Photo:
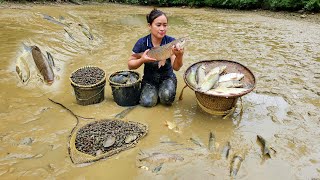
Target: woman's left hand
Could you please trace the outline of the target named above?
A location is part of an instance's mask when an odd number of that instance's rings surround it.
[[[174,55],[177,57],[182,57],[184,52],[184,49],[182,48],[178,48],[180,47],[173,46],[172,50]]]

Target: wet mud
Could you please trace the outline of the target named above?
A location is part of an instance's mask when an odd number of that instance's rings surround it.
[[[127,60],[137,39],[147,34],[148,30],[144,17],[153,7],[146,7],[110,4],[81,6],[52,4],[44,5],[11,5],[5,4],[0,6],[0,52],[2,59],[0,63],[0,121],[0,179],[47,179],[129,179],[230,179],[230,171],[232,159],[235,155],[241,155],[242,160],[236,174],[236,179],[311,179],[320,177],[319,143],[320,113],[320,26],[317,20],[320,14],[311,14],[304,17],[288,15],[272,12],[249,12],[211,9],[161,8],[170,17],[168,35],[179,37],[188,35],[190,42],[185,46],[184,65],[176,74],[178,82],[176,99],[171,106],[158,105],[152,108],[137,107],[123,118],[124,121],[135,121],[148,125],[149,132],[135,147],[89,165],[79,167],[71,162],[68,152],[69,135],[77,120],[69,113],[47,100],[50,98],[65,105],[77,115],[99,119],[112,118],[125,109],[113,101],[111,86],[105,85],[105,99],[98,104],[84,106],[78,105],[69,78],[72,72],[81,67],[91,65],[103,69],[107,76],[114,72],[127,69]],[[236,61],[248,67],[256,77],[255,89],[243,97],[233,115],[226,118],[209,115],[198,106],[194,92],[189,89],[184,89],[183,100],[177,101],[184,84],[183,75],[189,66],[201,60],[223,59]],[[16,72],[16,61],[22,48],[22,42],[28,46],[36,45],[44,52],[49,51],[55,61],[55,79],[51,86],[46,85],[37,72],[31,54],[24,54],[25,61],[30,63],[30,78],[27,84],[22,82]],[[257,135],[261,136],[277,151],[271,158],[263,155],[262,144],[257,141]],[[44,19],[44,13],[64,23],[83,24],[86,34],[80,26],[68,28]],[[214,152],[208,151],[209,132],[215,132]],[[226,143],[230,145],[228,159],[221,155]],[[84,124],[92,121],[80,119]],[[201,146],[194,143],[190,138],[198,142]],[[136,71],[143,73],[142,67]]]

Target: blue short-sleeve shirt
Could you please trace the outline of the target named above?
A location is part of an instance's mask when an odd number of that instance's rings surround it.
[[[166,61],[165,65],[159,68],[158,66],[158,62],[152,62],[144,63],[144,74],[143,79],[150,80],[154,79],[156,75],[156,77],[160,77],[161,79],[165,79],[169,77],[175,76],[173,72],[173,69],[171,64],[171,60],[169,57]],[[133,53],[140,53],[145,51],[154,47],[151,40],[151,34],[148,35],[139,39],[136,43],[132,49]],[[160,46],[164,45],[173,41],[175,38],[165,35],[162,40]]]

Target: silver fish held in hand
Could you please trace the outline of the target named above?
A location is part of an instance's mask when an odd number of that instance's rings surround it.
[[[187,39],[185,38],[179,38],[169,43],[158,47],[154,47],[149,51],[147,53],[148,56],[155,59],[159,61],[159,65],[164,65],[166,60],[166,59],[170,58],[173,54],[172,47],[183,48],[185,44]],[[142,56],[143,52],[141,53],[139,53],[133,54],[134,57],[139,58]]]

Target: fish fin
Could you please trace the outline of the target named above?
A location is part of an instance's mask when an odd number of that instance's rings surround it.
[[[51,52],[50,54],[47,50],[46,52],[47,56],[47,58],[46,58],[49,64],[53,67],[55,67],[54,59],[53,58],[51,54]]]
[[[23,41],[22,43],[23,49],[27,51],[31,51],[32,48],[29,46],[27,46]]]
[[[151,50],[159,49],[161,46],[156,46],[158,47],[152,47]]]
[[[166,61],[167,60],[159,60],[158,63],[158,68],[159,68],[165,65]]]

